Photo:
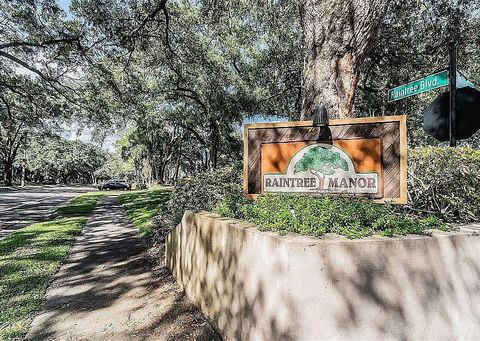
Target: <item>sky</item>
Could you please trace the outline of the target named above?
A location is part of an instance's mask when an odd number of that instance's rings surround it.
[[[71,2],[71,0],[57,0],[57,2],[64,10],[67,14],[67,16],[69,16],[71,15],[69,10],[69,6]]]

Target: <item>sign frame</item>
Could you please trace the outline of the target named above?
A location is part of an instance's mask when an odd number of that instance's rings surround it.
[[[387,116],[362,118],[334,119],[330,120],[329,127],[357,125],[372,125],[392,122],[398,124],[398,151],[399,165],[399,193],[396,197],[386,196],[379,199],[372,199],[373,202],[382,203],[407,204],[407,165],[406,118],[405,114],[396,116]],[[249,160],[249,144],[252,144],[249,140],[249,133],[253,130],[264,130],[281,128],[299,128],[318,129],[318,127],[313,127],[313,121],[295,121],[291,122],[281,122],[263,123],[245,124],[243,137],[244,141],[244,147],[243,184],[244,194],[247,198],[254,199],[258,197],[261,193],[255,193],[249,192]],[[340,138],[332,138],[336,140]]]

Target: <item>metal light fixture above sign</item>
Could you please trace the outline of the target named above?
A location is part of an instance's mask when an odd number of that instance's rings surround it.
[[[320,105],[320,106],[316,108],[313,119],[313,126],[318,127],[324,127],[329,125],[329,121],[328,114],[327,110],[324,105]]]

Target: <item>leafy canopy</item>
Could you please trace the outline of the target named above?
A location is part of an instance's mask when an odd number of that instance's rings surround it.
[[[340,156],[340,153],[331,151],[332,150],[319,146],[317,146],[309,150],[295,166],[294,171],[295,174],[299,172],[308,171],[314,171],[326,175],[331,175],[335,173],[335,169],[341,169],[348,172],[348,165],[347,161]]]

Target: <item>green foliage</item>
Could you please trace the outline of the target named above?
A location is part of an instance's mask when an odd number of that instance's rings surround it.
[[[140,190],[145,190],[147,189],[147,185],[143,183],[136,183],[135,185],[135,189]]]
[[[55,0],[12,0],[0,2],[0,159],[0,167],[8,183],[12,182],[12,164],[19,158],[24,136],[77,122],[80,126],[93,126],[104,134],[127,125],[133,128],[115,159],[97,173],[99,177],[120,177],[142,183],[174,183],[180,178],[213,168],[223,167],[238,159],[241,152],[241,139],[238,127],[244,120],[256,115],[298,118],[302,101],[302,70],[305,56],[297,1],[254,2],[242,1],[125,1],[93,0],[71,1],[71,15],[67,16]],[[473,81],[480,82],[480,71],[478,40],[480,25],[478,0],[453,1],[392,0],[372,49],[365,58],[356,95],[356,116],[408,113],[409,143],[413,145],[439,144],[421,130],[421,112],[440,90],[394,103],[386,103],[385,89],[445,67],[447,41],[453,31],[460,40],[460,67]],[[478,134],[467,142],[475,146],[480,142]],[[37,176],[44,172],[35,168]]]
[[[351,199],[340,197],[310,197],[298,195],[267,195],[258,197],[255,201],[238,200],[238,193],[232,196],[228,196],[216,207],[215,212],[224,216],[247,220],[257,225],[260,230],[278,231],[282,234],[289,233],[296,233],[315,236],[321,236],[326,233],[335,233],[351,238],[360,238],[372,235],[391,236],[409,234],[422,234],[427,233],[429,229],[446,229],[445,225],[437,218],[433,217],[421,218],[408,217],[396,212],[393,206],[376,204],[371,201],[358,199]]]
[[[175,185],[172,200],[172,204],[176,206],[181,210],[192,209],[211,210],[222,198],[225,194],[230,192],[232,186],[241,182],[241,175],[239,165],[233,166],[215,170],[209,170],[198,174],[192,177],[182,179]]]
[[[185,210],[200,210],[211,211],[218,205],[227,194],[237,192],[242,180],[240,163],[232,166],[219,169],[202,172],[192,177],[182,179],[175,185],[171,198],[166,205],[161,207],[159,213],[154,222],[156,231],[159,235],[160,239],[180,222]]]
[[[158,211],[160,206],[165,204],[171,195],[171,191],[166,189],[157,189],[141,192],[132,192],[125,194],[119,195],[119,201],[125,208],[128,216],[136,228],[138,228],[141,236],[150,237],[152,234],[152,222]]]
[[[26,146],[21,147],[27,152],[18,157],[15,166],[19,169],[24,163],[26,170],[26,180],[39,183],[43,182],[64,183],[94,183],[95,171],[104,164],[106,159],[106,153],[96,146],[90,143],[85,143],[81,141],[70,141],[58,136],[53,135],[49,136],[44,135],[31,137],[28,141]]]
[[[346,160],[342,158],[338,152],[333,152],[329,149],[319,146],[311,149],[304,155],[300,161],[296,163],[294,169],[294,173],[302,172],[307,171],[314,171],[326,175],[330,175],[335,173],[335,169],[341,169],[348,172],[348,164]]]
[[[423,111],[445,88],[440,89],[388,104],[385,90],[428,75],[448,66],[448,43],[453,33],[459,40],[459,69],[464,72],[469,79],[480,85],[480,53],[478,37],[480,36],[480,2],[476,0],[455,1],[449,0],[426,1],[420,0],[392,0],[385,17],[380,27],[380,31],[372,49],[368,55],[360,77],[359,88],[356,94],[356,112],[358,116],[387,115],[407,114],[408,144],[413,147],[441,144],[422,130]],[[480,147],[480,133],[476,133],[474,137],[460,143]]]
[[[408,150],[408,186],[409,200],[411,208],[436,214],[448,221],[459,222],[478,221],[480,217],[480,151],[465,147],[453,148],[448,147],[444,148],[439,147],[435,148],[427,148]]]
[[[131,181],[134,179],[134,175],[135,171],[134,166],[131,162],[124,162],[118,154],[114,153],[107,153],[105,161],[100,168],[96,169],[94,173],[94,177],[99,181],[104,180],[108,180],[112,179],[119,180]]]
[[[168,1],[163,9],[160,2],[145,1],[125,2],[88,0],[72,2],[72,13],[91,27],[92,41],[104,35],[105,43],[101,42],[92,49],[102,52],[112,50],[100,64],[112,72],[116,91],[112,92],[112,105],[120,104],[118,114],[134,127],[121,153],[125,160],[134,161],[136,181],[171,183],[184,175],[188,176],[207,169],[223,167],[238,159],[241,151],[241,141],[238,127],[246,117],[258,114],[270,115],[297,116],[301,100],[300,80],[302,60],[299,20],[292,20],[299,11],[295,2],[271,2],[267,3],[192,1]],[[108,82],[104,87],[112,88]]]
[[[167,118],[168,114],[164,111],[159,111],[155,113],[149,110],[142,117],[129,127],[127,134],[115,143],[116,153],[115,157],[119,159],[120,163],[116,169],[131,169],[128,175],[131,180],[140,185],[150,186],[156,184],[172,183],[177,179],[181,171],[187,171],[185,166],[192,155],[191,142],[183,129],[181,129],[176,123],[171,124]],[[187,159],[182,153],[189,153]]]
[[[86,206],[91,211],[95,205],[89,204],[98,199],[100,195],[92,195],[88,194],[79,196],[70,203],[57,210],[57,216],[47,221],[34,224],[13,233],[0,242],[0,339],[21,339],[27,331],[30,322],[42,303],[45,292],[54,275],[66,257],[71,246],[83,227],[87,219],[73,214],[80,207],[80,203],[90,203]],[[88,213],[82,209],[81,213]]]
[[[5,183],[10,186],[13,180],[12,165],[19,154],[18,151],[25,138],[34,134],[61,128],[63,123],[73,116],[85,118],[81,115],[88,111],[97,113],[101,110],[88,108],[84,101],[86,94],[91,93],[88,89],[87,82],[80,75],[87,72],[86,59],[93,63],[91,47],[83,45],[93,43],[82,39],[85,33],[78,22],[67,20],[65,13],[55,0],[13,0],[9,1],[0,1],[0,148],[0,161],[3,165]],[[107,111],[105,106],[101,111]]]

